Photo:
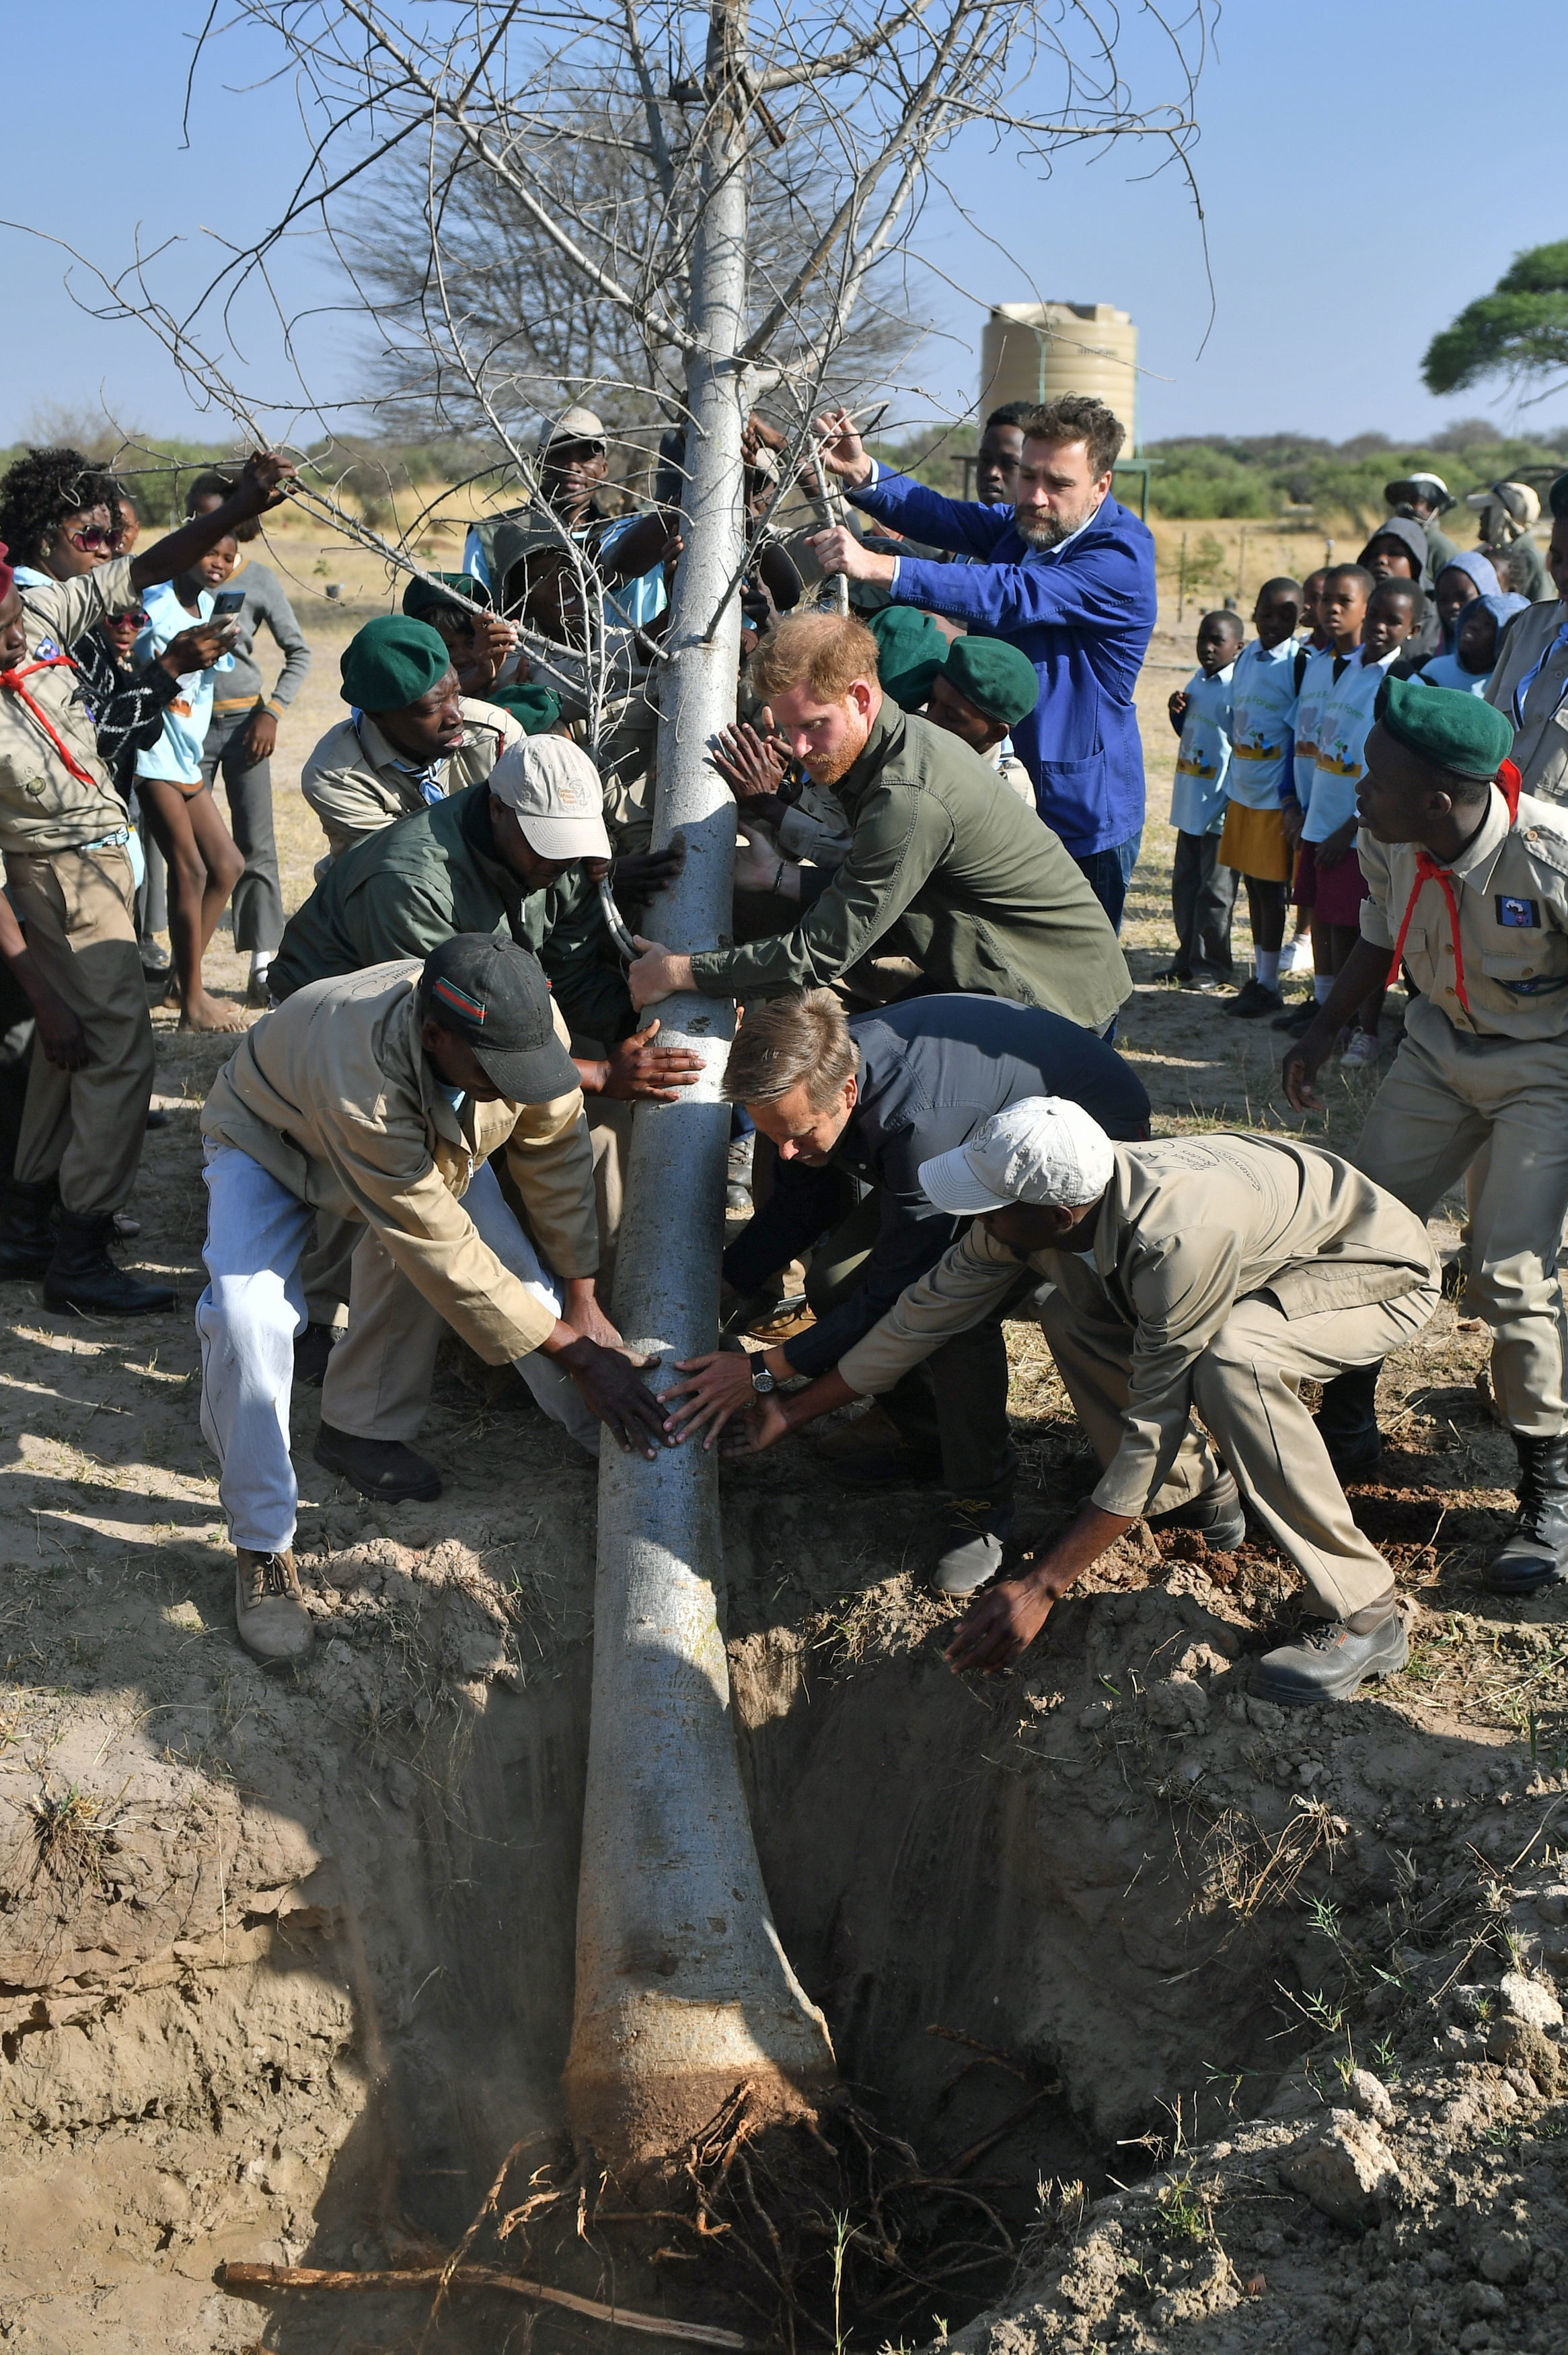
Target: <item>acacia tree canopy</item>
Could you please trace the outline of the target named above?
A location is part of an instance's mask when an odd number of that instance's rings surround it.
[[[1489,377],[1500,375],[1517,386],[1544,378],[1543,390],[1568,373],[1568,240],[1558,240],[1518,254],[1491,293],[1468,304],[1449,326],[1432,338],[1422,367],[1426,389],[1438,395],[1469,388]]]

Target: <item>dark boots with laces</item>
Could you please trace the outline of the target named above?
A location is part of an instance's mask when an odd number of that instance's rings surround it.
[[[1406,1630],[1391,1590],[1386,1597],[1343,1620],[1311,1620],[1298,1638],[1264,1655],[1254,1672],[1252,1687],[1255,1697],[1291,1708],[1351,1699],[1366,1679],[1395,1674],[1407,1664],[1409,1650]]]
[[[1513,1529],[1486,1572],[1487,1583],[1496,1593],[1526,1595],[1547,1584],[1568,1578],[1568,1434],[1549,1438],[1513,1433],[1520,1464],[1517,1514]]]
[[[26,1182],[12,1178],[0,1181],[0,1281],[40,1278],[47,1273],[55,1251],[54,1214],[58,1203],[58,1183],[52,1177],[41,1181]]]

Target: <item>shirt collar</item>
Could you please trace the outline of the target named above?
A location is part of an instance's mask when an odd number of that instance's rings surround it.
[[[1490,787],[1488,812],[1479,829],[1448,868],[1449,874],[1462,881],[1484,890],[1490,869],[1511,830],[1506,801],[1495,785]],[[1420,846],[1406,846],[1414,855]]]
[[[1042,560],[1057,559],[1103,516],[1105,508],[1110,502],[1112,495],[1108,493],[1077,528],[1049,549],[1039,549],[1030,547],[1029,554]],[[1014,510],[1014,527],[1016,530],[1016,510]]]

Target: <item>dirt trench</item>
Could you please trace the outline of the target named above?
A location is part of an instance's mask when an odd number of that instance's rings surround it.
[[[373,2266],[456,2242],[507,2146],[535,2132],[543,2161],[561,2126],[557,2081],[569,2033],[573,1929],[590,1652],[592,1476],[535,1417],[492,1408],[447,1371],[440,1402],[449,1431],[468,1435],[472,1479],[440,1508],[371,1511],[323,1479],[306,1510],[301,1565],[323,1640],[297,1685],[263,1678],[234,1646],[207,1537],[111,1568],[85,1554],[11,1570],[11,1604],[40,1664],[0,1762],[0,2330],[7,2346],[44,2350],[334,2349],[344,2318],[330,2301],[287,2301],[267,2313],[211,2288],[224,2258]],[[1277,2018],[1257,1991],[1255,1944],[1233,1948],[1200,1914],[1168,1806],[1100,1749],[1100,1680],[1139,1651],[1227,1661],[1243,1639],[1204,1577],[1060,1614],[1047,1681],[975,1693],[947,1672],[938,1648],[948,1615],[913,1575],[927,1518],[921,1497],[835,1498],[832,1518],[765,1470],[733,1483],[726,1536],[736,1733],[766,1874],[787,1950],[830,2019],[843,2071],[883,2119],[933,2159],[965,2151],[1032,2106],[985,2154],[1013,2224],[1027,2222],[1040,2174],[1105,2183],[1105,2157],[1216,2066],[1266,2068]],[[409,2301],[353,2301],[364,2345],[401,2344]],[[72,1337],[71,1389],[87,1402],[111,1359]],[[485,1502],[487,1462],[527,1506]]]

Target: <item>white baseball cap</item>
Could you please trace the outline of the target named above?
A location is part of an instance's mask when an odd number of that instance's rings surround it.
[[[1112,1143],[1101,1126],[1077,1103],[1056,1097],[1024,1098],[981,1123],[963,1145],[920,1165],[917,1177],[925,1195],[939,1209],[952,1216],[975,1215],[1019,1202],[1077,1208],[1097,1200],[1110,1182],[1114,1165]]]
[[[610,859],[613,854],[603,816],[603,788],[599,771],[588,751],[566,738],[547,733],[526,737],[503,752],[487,779],[491,793],[516,814],[524,839],[539,856],[555,860]]]

